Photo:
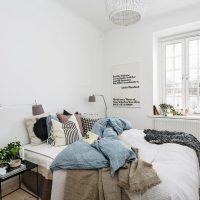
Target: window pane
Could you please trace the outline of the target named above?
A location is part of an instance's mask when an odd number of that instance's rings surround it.
[[[198,98],[196,97],[189,97],[189,109],[192,111],[194,111],[194,108],[195,110],[198,106]]]
[[[180,83],[182,80],[182,74],[180,70],[176,71],[175,70],[174,79],[175,83]]]
[[[182,67],[182,62],[181,57],[176,57],[175,60],[175,69],[181,69]]]
[[[174,95],[177,96],[181,96],[182,94],[182,89],[180,88],[175,88],[174,91]]]
[[[182,54],[183,46],[181,42],[177,43],[171,44],[170,45],[166,45],[166,53],[165,57],[166,63],[166,78],[165,76],[166,82],[166,86],[165,90],[166,94],[166,102],[174,106],[181,105],[182,107],[182,68],[183,70],[182,63]]]
[[[173,96],[174,92],[173,88],[167,88],[166,91],[166,95],[169,96]]]
[[[199,45],[198,48],[199,52],[198,50],[199,56],[200,59],[200,38],[198,41]],[[199,63],[200,65],[200,61],[199,59]]]
[[[182,107],[182,97],[175,97],[174,100],[174,106],[177,108],[181,109]]]
[[[173,71],[170,71],[166,72],[166,83],[169,84],[173,84],[174,80],[174,75]]]
[[[174,54],[173,45],[174,47],[173,43],[172,45],[167,45],[166,48],[166,57],[172,57]]]
[[[192,96],[197,96],[198,94],[198,88],[189,88],[189,95]]]
[[[182,52],[182,44],[180,43],[176,44],[175,45],[175,56],[181,56]]]
[[[167,97],[166,99],[166,103],[169,104],[174,105],[173,97]]]
[[[191,112],[193,112],[197,109],[199,109],[200,91],[200,83],[199,85],[200,79],[200,72],[199,68],[200,60],[200,40],[198,39],[190,41],[189,42],[189,64],[188,68],[189,72],[189,86],[188,90],[189,96],[189,108]]]
[[[171,58],[167,58],[166,61],[166,68],[167,70],[172,69],[173,69],[173,60],[175,59]]]
[[[193,69],[189,71],[189,80],[192,81],[197,81],[199,76],[198,75],[198,70],[193,70]]]
[[[194,41],[190,41],[189,44],[189,54],[192,55],[199,53],[198,52],[198,41],[196,40],[192,40]]]
[[[198,67],[198,56],[196,55],[190,55],[189,58],[189,64],[190,68],[194,68]]]
[[[199,86],[199,82],[197,81],[190,81],[189,84],[189,88],[198,88]]]

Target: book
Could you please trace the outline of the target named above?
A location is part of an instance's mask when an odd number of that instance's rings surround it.
[[[82,140],[90,144],[92,144],[96,139],[97,141],[99,137],[100,136],[96,134],[91,132],[88,132],[87,134],[87,138],[85,138]]]
[[[0,168],[0,178],[6,178],[22,171],[26,169],[26,165],[22,164],[20,166],[15,168],[11,168],[7,169],[6,167]]]

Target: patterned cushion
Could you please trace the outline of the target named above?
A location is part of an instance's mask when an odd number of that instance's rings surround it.
[[[79,135],[78,130],[75,123],[71,121],[69,121],[65,123],[64,122],[63,127],[66,140],[66,145],[72,144],[73,143],[79,140]]]
[[[34,125],[37,121],[37,119],[39,119],[43,117],[47,117],[49,114],[50,113],[45,113],[43,114],[34,116],[28,117],[30,118],[25,118],[24,120],[26,127],[29,137],[31,145],[38,145],[42,144],[41,138],[40,140],[35,134],[33,129]]]
[[[46,121],[47,117],[43,117],[39,119],[38,119],[34,125],[33,129],[36,136],[43,141],[46,141],[48,138],[47,126]]]
[[[63,128],[63,124],[58,121],[57,121],[53,119],[51,120],[52,122],[52,130],[51,137],[53,142],[51,144],[55,146],[62,146],[66,145],[65,135],[64,132]]]
[[[80,131],[82,135],[83,137],[84,135],[84,133],[82,125],[81,116],[80,114],[74,114],[78,123]],[[67,122],[72,115],[68,115],[67,117],[67,115],[57,114],[57,116],[60,122],[63,123]]]
[[[60,146],[67,145],[78,140],[82,138],[82,136],[80,132],[79,126],[75,116],[73,114],[66,123],[61,123],[58,121],[52,119],[52,132],[51,136],[52,140],[53,140],[52,145],[56,146]],[[69,127],[69,131],[68,129]]]
[[[87,132],[91,131],[93,126],[98,120],[99,119],[93,119],[85,118],[81,118],[83,127],[84,134],[87,134]]]

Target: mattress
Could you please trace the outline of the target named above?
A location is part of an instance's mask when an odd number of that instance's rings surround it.
[[[135,148],[139,148],[139,155],[140,159],[144,160],[152,164],[154,168],[159,176],[162,182],[158,185],[150,189],[146,192],[142,194],[133,195],[127,192],[131,200],[199,200],[199,196],[198,191],[200,181],[199,180],[199,165],[197,157],[195,151],[187,147],[176,144],[164,144],[160,145],[152,144],[148,143],[144,138],[145,135],[142,130],[131,129],[131,130],[126,131],[121,135],[121,139],[125,141]],[[63,199],[64,191],[64,186],[65,180],[67,176],[67,170],[58,170],[53,173],[53,180],[52,195],[51,200]],[[57,186],[59,183],[59,189]]]
[[[27,160],[34,163],[39,165],[39,166],[44,168],[46,169],[50,169],[51,164],[55,158],[63,149],[67,147],[68,146],[64,146],[56,147],[52,146],[45,143],[35,146],[33,146],[30,144],[24,146],[24,156],[25,160]]]

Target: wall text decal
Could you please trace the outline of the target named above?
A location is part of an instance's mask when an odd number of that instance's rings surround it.
[[[114,107],[140,107],[140,75],[139,70],[140,68],[139,63],[134,63],[130,64],[114,66],[113,65],[112,74],[112,103]]]

